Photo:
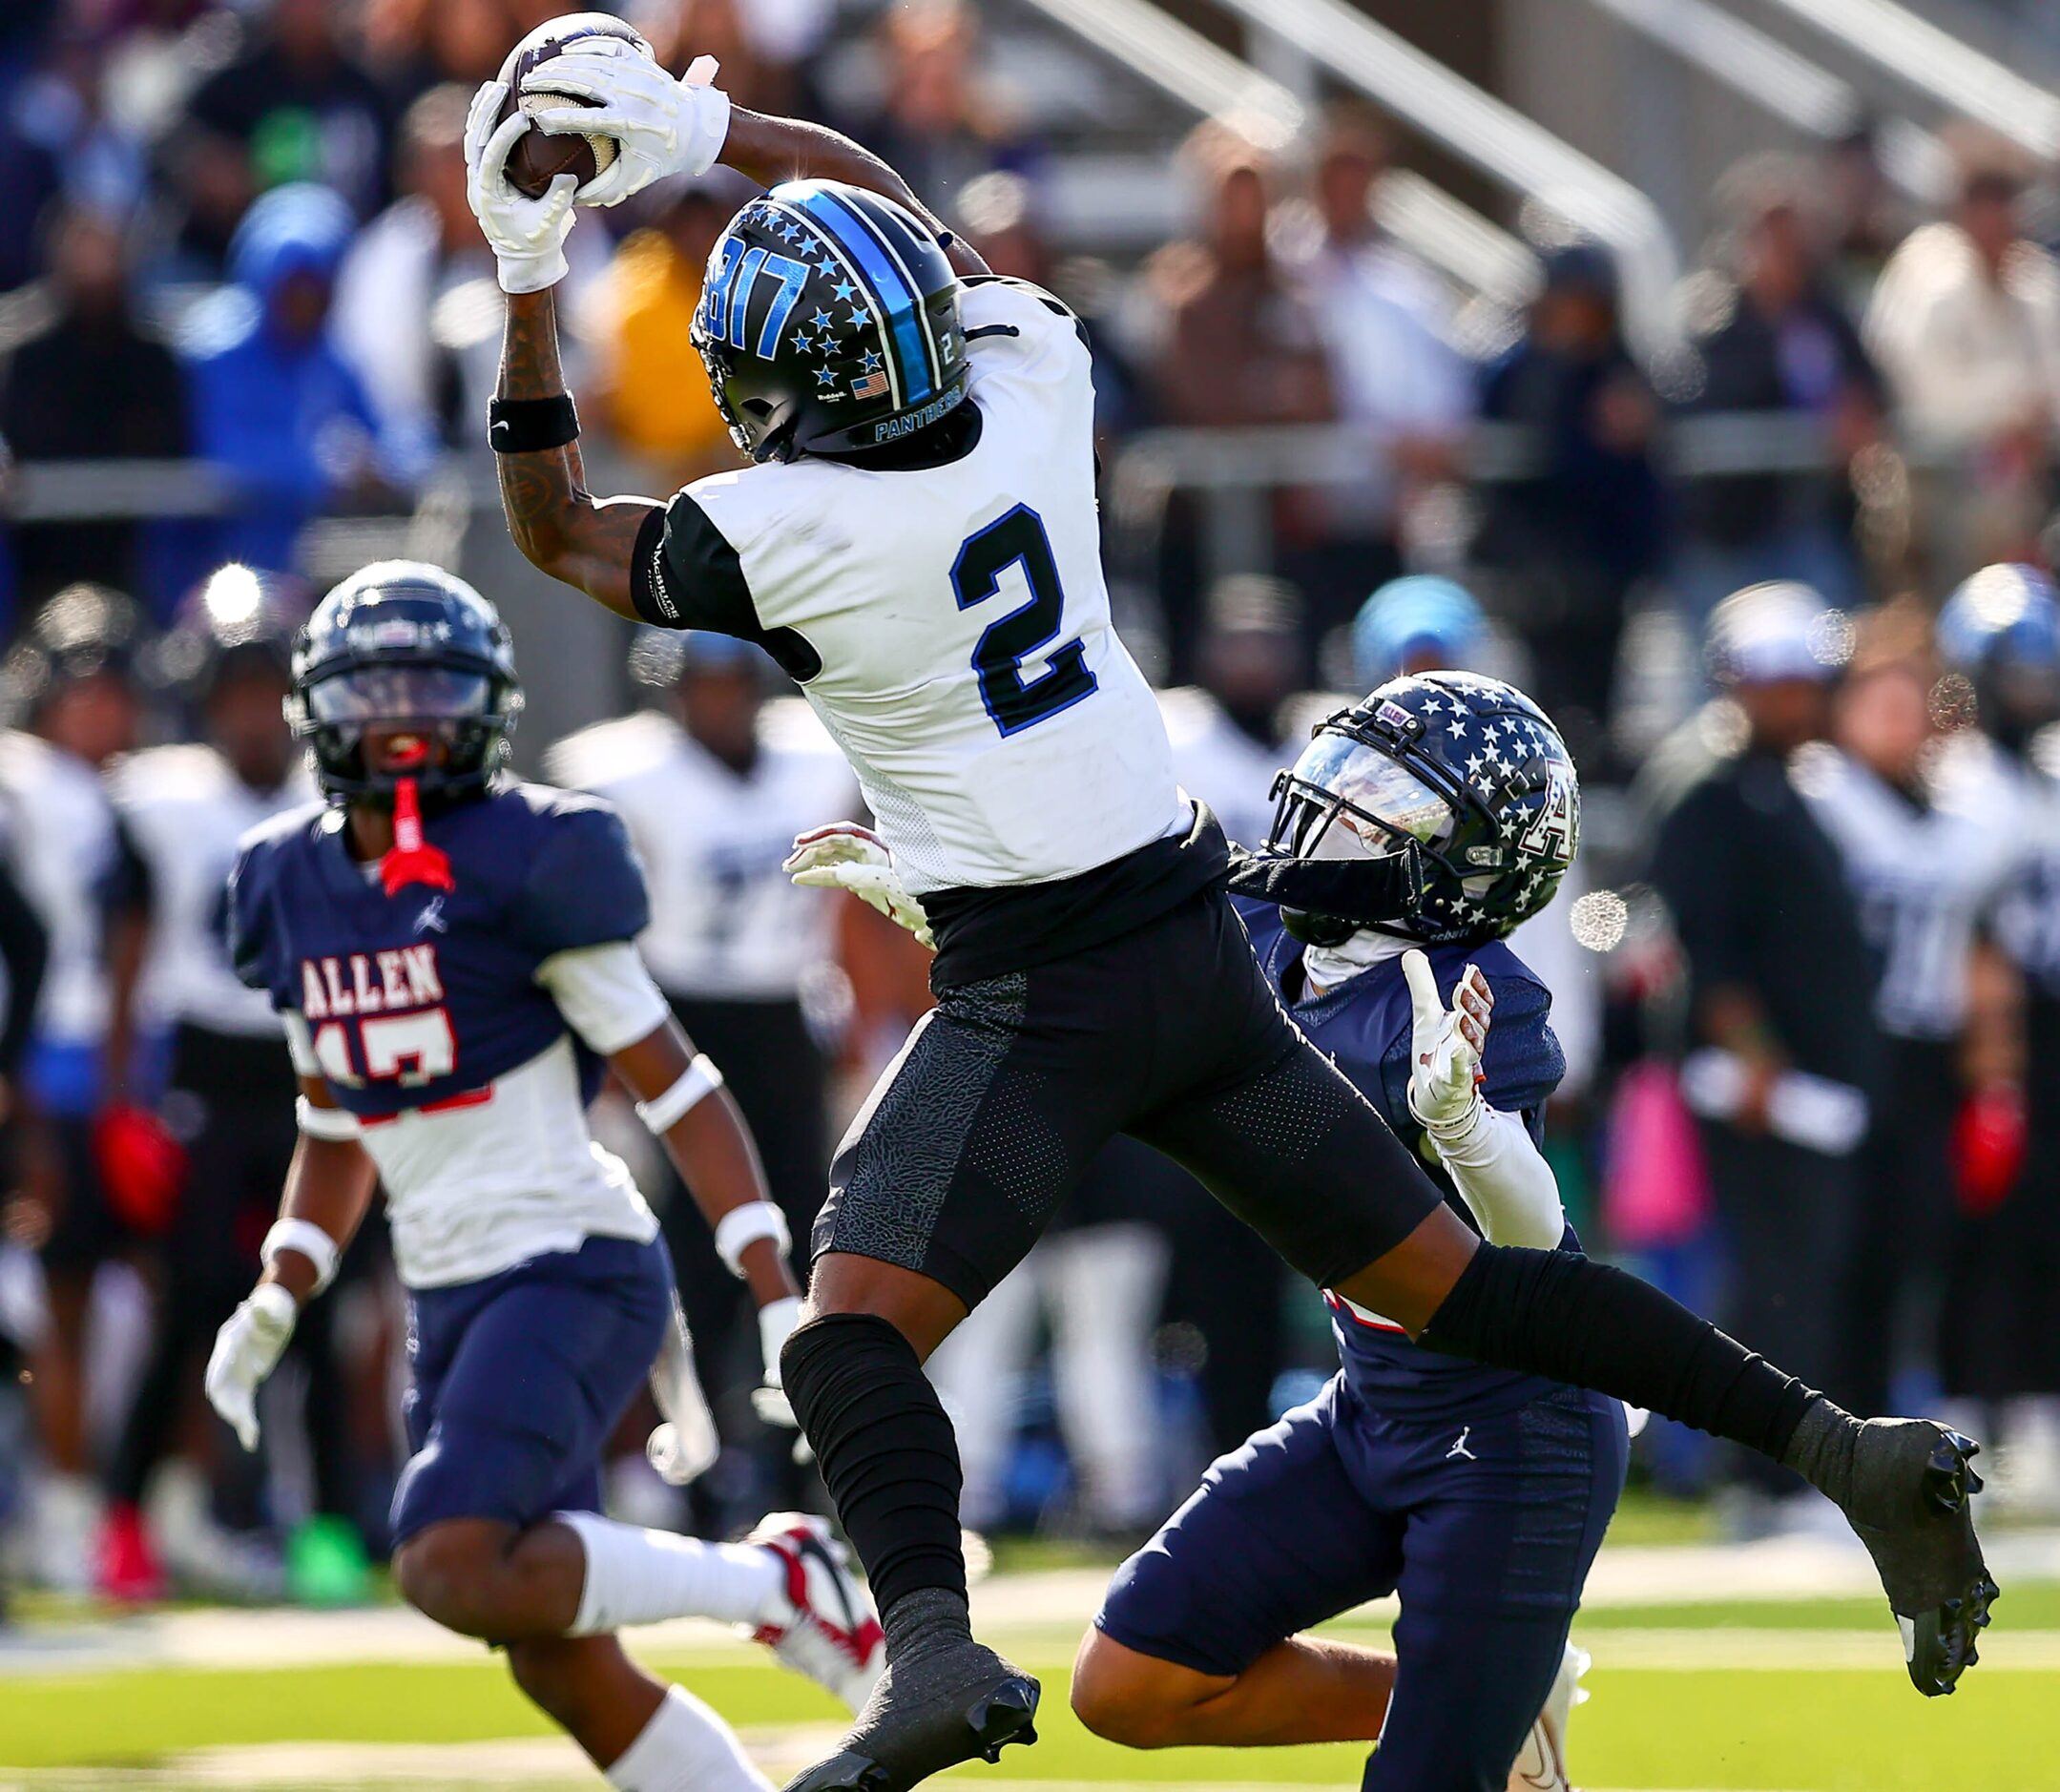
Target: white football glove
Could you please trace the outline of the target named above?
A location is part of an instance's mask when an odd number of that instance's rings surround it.
[[[276,1366],[294,1330],[299,1306],[291,1293],[278,1282],[260,1283],[219,1329],[205,1371],[204,1388],[211,1406],[235,1430],[243,1449],[254,1452],[260,1434],[255,1408],[256,1391]]]
[[[468,118],[465,141],[468,203],[495,258],[498,283],[506,294],[534,293],[555,285],[569,271],[563,246],[572,225],[575,182],[570,174],[557,176],[543,198],[531,199],[517,192],[505,177],[507,157],[532,122],[519,109],[496,127],[494,120],[509,92],[506,82],[489,81],[476,92]]]
[[[718,65],[712,56],[699,56],[677,81],[640,46],[618,36],[595,34],[575,39],[523,78],[523,94],[569,94],[590,102],[536,106],[531,115],[546,132],[610,137],[619,146],[616,159],[576,194],[580,205],[615,205],[655,181],[674,175],[703,176],[715,164],[728,134],[731,104],[726,93],[713,85]]]
[[[934,950],[935,942],[922,904],[905,890],[893,865],[889,849],[873,832],[856,823],[843,823],[816,829],[796,838],[795,849],[782,865],[795,885],[846,889],[913,934],[920,944]]]
[[[676,1294],[673,1298],[671,1320],[650,1377],[651,1391],[664,1421],[653,1429],[647,1441],[646,1456],[664,1481],[673,1486],[686,1486],[714,1466],[721,1451],[718,1435],[696,1368],[691,1335]]]
[[[798,1324],[801,1302],[798,1296],[786,1296],[759,1308],[758,1319],[761,1348],[762,1383],[752,1394],[754,1409],[764,1424],[791,1429],[798,1428],[799,1422],[782,1386],[780,1359],[781,1348]]]
[[[1412,1003],[1411,1071],[1406,1098],[1409,1111],[1433,1136],[1458,1135],[1469,1125],[1482,1099],[1478,1089],[1485,1076],[1480,1062],[1488,1035],[1494,997],[1477,966],[1467,965],[1455,988],[1453,1008],[1446,1010],[1425,953],[1412,948],[1403,954],[1402,963]]]

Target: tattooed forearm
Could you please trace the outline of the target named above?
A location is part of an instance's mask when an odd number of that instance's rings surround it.
[[[583,460],[576,443],[560,448],[496,456],[504,511],[512,539],[533,565],[627,616],[636,615],[630,594],[631,554],[645,513],[655,507],[650,500],[630,497],[596,501],[586,489]],[[566,391],[559,353],[553,295],[550,291],[508,297],[498,393],[506,399],[551,398]]]

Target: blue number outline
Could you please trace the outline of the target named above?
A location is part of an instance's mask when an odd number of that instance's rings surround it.
[[[758,358],[767,360],[775,359],[779,338],[799,301],[811,269],[810,264],[782,256],[769,255],[762,263],[762,271],[776,276],[781,282],[773,299],[759,336],[756,352]]]
[[[975,646],[972,662],[984,709],[1004,738],[1039,724],[1091,696],[1099,688],[1096,675],[1085,665],[1085,643],[1078,637],[1046,653],[1063,626],[1064,595],[1044,521],[1034,510],[1021,502],[965,539],[949,574],[958,608],[963,613],[999,594],[1001,575],[1011,566],[1022,565],[1031,599],[988,625]],[[1015,537],[1027,523],[1035,539],[990,567],[983,567],[977,590],[968,576],[968,559],[998,536]],[[1028,618],[1047,625],[1039,635],[1022,642],[998,638]],[[1046,659],[1046,670],[1031,681],[1022,678],[1023,662],[1039,654]]]

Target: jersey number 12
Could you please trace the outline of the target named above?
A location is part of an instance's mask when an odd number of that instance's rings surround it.
[[[1098,681],[1085,664],[1085,647],[1078,638],[1046,653],[1061,628],[1064,598],[1050,543],[1040,516],[1021,504],[970,536],[961,547],[950,576],[959,610],[967,611],[998,595],[1002,573],[1019,564],[1031,595],[1029,602],[989,623],[981,636],[971,658],[986,711],[1004,737],[1028,729],[1093,694]],[[1028,680],[1023,676],[1024,661],[1042,653],[1046,669]]]

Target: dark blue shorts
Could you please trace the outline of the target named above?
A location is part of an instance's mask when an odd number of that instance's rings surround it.
[[[1364,1786],[1397,1792],[1499,1792],[1557,1672],[1584,1581],[1622,1489],[1629,1445],[1620,1403],[1566,1388],[1497,1416],[1427,1425],[1383,1420],[1366,1410],[1340,1375],[1316,1399],[1213,1465],[1198,1489],[1150,1542],[1116,1572],[1096,1626],[1124,1647],[1212,1676],[1237,1676],[1278,1642],[1379,1595],[1400,1592],[1397,1688]]]
[[[417,1291],[410,1298],[408,1348],[412,1381],[404,1407],[411,1456],[400,1478],[391,1508],[395,1545],[430,1525],[452,1518],[490,1518],[524,1528],[559,1510],[600,1511],[601,1451],[656,1358],[669,1318],[673,1275],[665,1245],[594,1237],[575,1252],[546,1254],[479,1281]]]

